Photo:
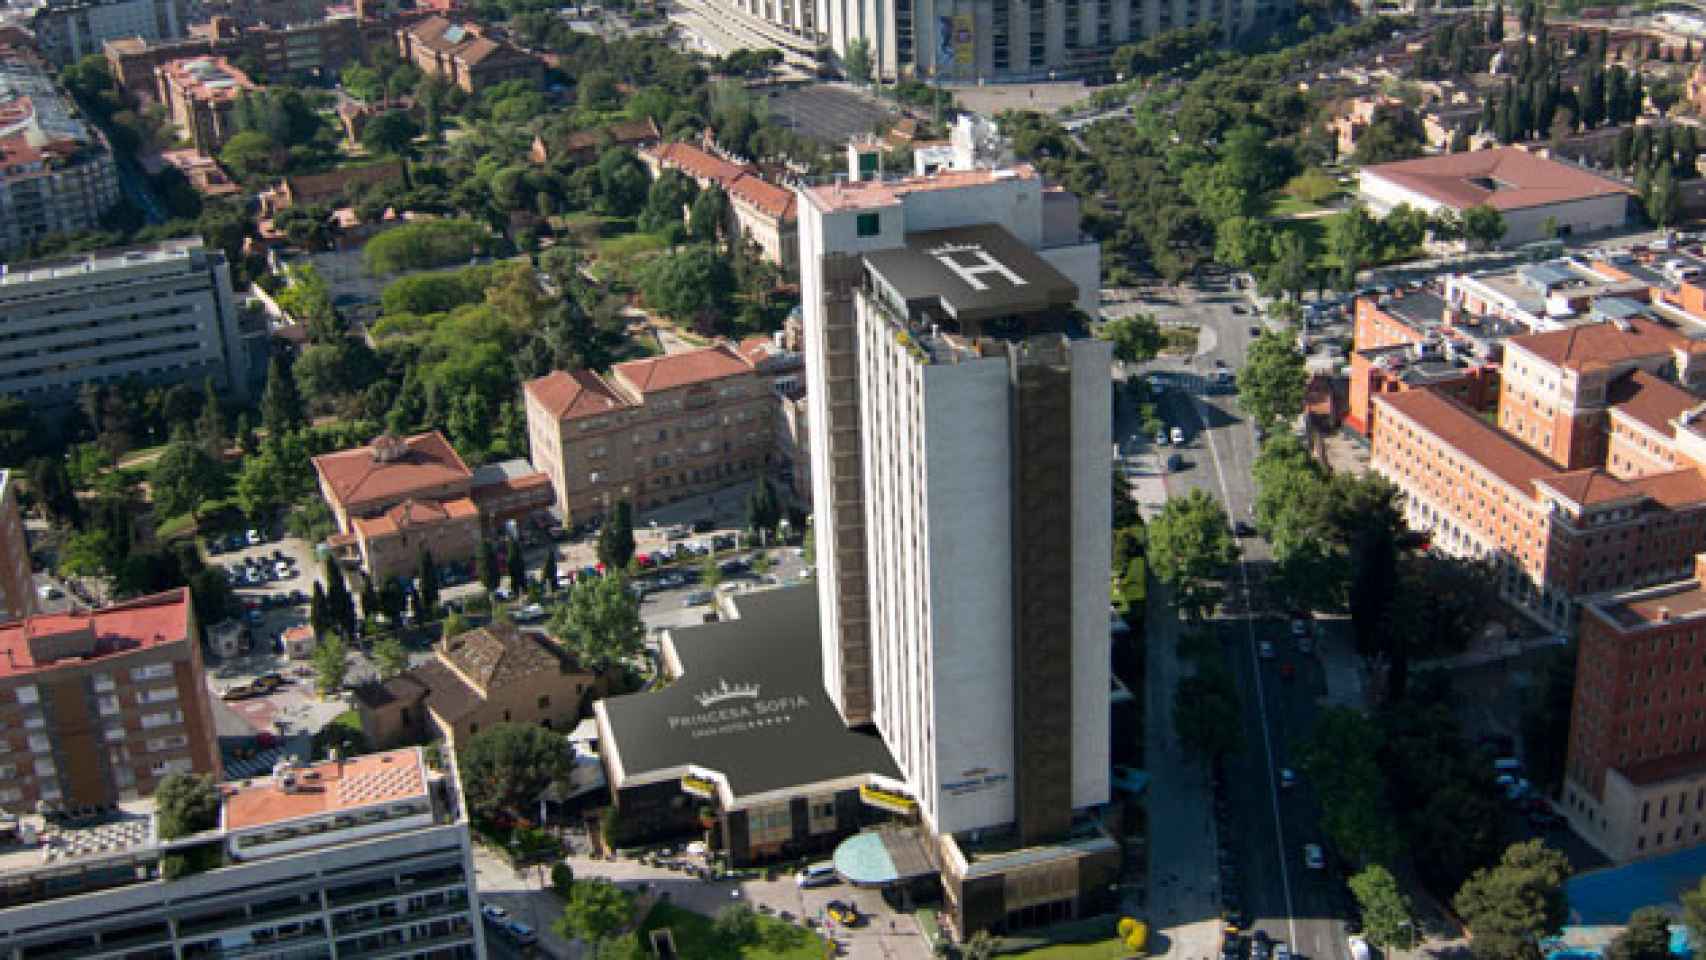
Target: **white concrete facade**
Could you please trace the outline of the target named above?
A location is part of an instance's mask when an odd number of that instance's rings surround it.
[[[1501,210],[1507,229],[1499,244],[1511,246],[1548,238],[1543,229],[1549,217],[1558,228],[1574,234],[1592,234],[1625,226],[1629,217],[1629,198],[1620,192],[1570,201]],[[1402,203],[1432,215],[1448,208],[1460,216],[1464,209],[1446,204],[1424,193],[1406,187],[1364,167],[1359,173],[1359,197],[1373,215],[1384,216]]]
[[[1638,784],[1628,779],[1616,766],[1605,769],[1604,802],[1597,802],[1591,789],[1571,776],[1566,776],[1563,807],[1575,831],[1616,864],[1668,853],[1702,843],[1702,831],[1706,829],[1706,770],[1699,770],[1654,783]]]
[[[72,258],[0,268],[0,315],[7,319],[8,340],[0,347],[0,391],[31,403],[51,405],[71,402],[85,383],[112,383],[133,376],[157,383],[186,382],[198,385],[208,377],[241,398],[248,394],[248,363],[228,267],[221,253],[204,249],[199,239]]]
[[[841,302],[824,274],[825,258],[902,247],[909,233],[986,224],[1001,226],[1078,285],[1078,307],[1093,317],[1100,297],[1098,248],[1076,234],[1076,216],[1045,218],[1044,184],[1033,170],[949,172],[898,184],[800,192],[801,270],[820,608],[826,689],[841,703],[846,680],[840,624],[845,601],[868,615],[871,716],[918,799],[925,824],[938,834],[956,834],[1015,822],[1018,730],[1013,654],[1015,569],[1027,560],[1013,543],[1013,360],[1003,352],[978,357],[962,351],[949,363],[921,352],[885,306],[856,288]],[[1071,383],[1072,608],[1071,741],[1071,806],[1080,809],[1106,802],[1109,794],[1109,660],[1106,606],[1111,552],[1110,452],[1111,346],[1099,340],[1068,342]],[[838,482],[831,467],[849,446],[858,454],[858,477]],[[839,539],[863,537],[863,570],[847,570]],[[856,502],[862,524],[826,521],[841,505]],[[844,331],[836,317],[850,307],[854,322]],[[863,590],[850,596],[845,584],[863,578]]]
[[[69,64],[91,54],[101,54],[106,41],[139,36],[150,43],[184,37],[184,17],[176,0],[50,0],[36,14],[34,25],[43,54],[55,64]]]
[[[1210,20],[1223,26],[1228,36],[1238,35],[1293,8],[1290,0],[1215,0],[1202,4],[1181,0],[1064,0],[1055,3],[1042,0],[720,0],[732,14],[766,26],[776,26],[801,39],[801,48],[821,42],[845,59],[854,40],[864,40],[877,73],[888,79],[903,76],[961,81],[992,80],[1042,80],[1107,70],[1110,56],[1119,45]]]
[[[1009,364],[1000,356],[942,365],[920,363],[897,339],[888,319],[863,295],[858,299],[863,450],[876,724],[919,799],[924,820],[937,832],[951,834],[1014,820],[1013,665],[1008,646],[1013,632],[1009,399]],[[1006,780],[976,791],[945,792],[942,785],[964,769],[983,769]]]

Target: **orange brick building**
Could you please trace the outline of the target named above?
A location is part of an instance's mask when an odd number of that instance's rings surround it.
[[[1372,430],[1373,397],[1425,387],[1448,395],[1477,411],[1492,409],[1497,400],[1499,343],[1512,329],[1496,320],[1473,317],[1454,309],[1435,293],[1413,289],[1382,298],[1358,297],[1354,312],[1354,348],[1350,358],[1346,425],[1367,436]]]
[[[608,378],[587,370],[557,371],[529,382],[524,386],[532,464],[551,479],[558,506],[571,521],[602,515],[622,499],[645,509],[757,477],[768,465],[775,443],[774,408],[776,401],[766,378],[750,360],[726,345],[719,346],[616,364]]]

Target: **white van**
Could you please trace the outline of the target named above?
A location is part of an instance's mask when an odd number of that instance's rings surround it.
[[[833,863],[826,861],[808,865],[797,874],[796,881],[799,888],[806,888],[833,885],[839,882]]]

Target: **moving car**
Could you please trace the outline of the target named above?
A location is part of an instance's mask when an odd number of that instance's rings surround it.
[[[1263,640],[1259,642],[1259,653],[1262,659],[1273,659],[1276,655],[1274,644],[1270,641]]]
[[[1183,445],[1186,441],[1186,437],[1182,428],[1178,426],[1173,426],[1170,431],[1170,436],[1171,442],[1175,445]]]
[[[1255,535],[1257,531],[1249,522],[1241,520],[1234,523],[1234,532],[1237,537],[1242,538],[1250,537]]]
[[[828,861],[824,861],[807,865],[796,876],[797,887],[804,888],[833,885],[839,882],[833,863]]]
[[[259,691],[249,684],[238,684],[224,690],[220,696],[223,701],[239,701],[249,699],[258,695]]]
[[[1325,861],[1323,849],[1319,844],[1310,843],[1305,845],[1303,849],[1304,861],[1307,868],[1313,870],[1325,870]]]
[[[1294,771],[1290,768],[1282,768],[1279,773],[1279,784],[1282,789],[1288,789],[1296,785],[1296,776]]]

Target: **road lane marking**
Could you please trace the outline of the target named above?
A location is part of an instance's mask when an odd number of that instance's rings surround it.
[[[1253,610],[1247,610],[1245,621],[1258,699],[1257,704],[1267,761],[1266,777],[1274,817],[1289,940],[1295,947],[1298,942],[1285,839],[1277,783],[1277,770],[1268,719],[1254,624]],[[1223,504],[1230,515],[1233,508],[1224,473],[1207,416],[1202,408],[1208,406],[1199,395],[1189,394],[1209,449],[1223,497]],[[1246,603],[1250,607],[1251,593],[1247,567],[1241,545],[1237,562]],[[1229,523],[1234,522],[1229,515]]]

